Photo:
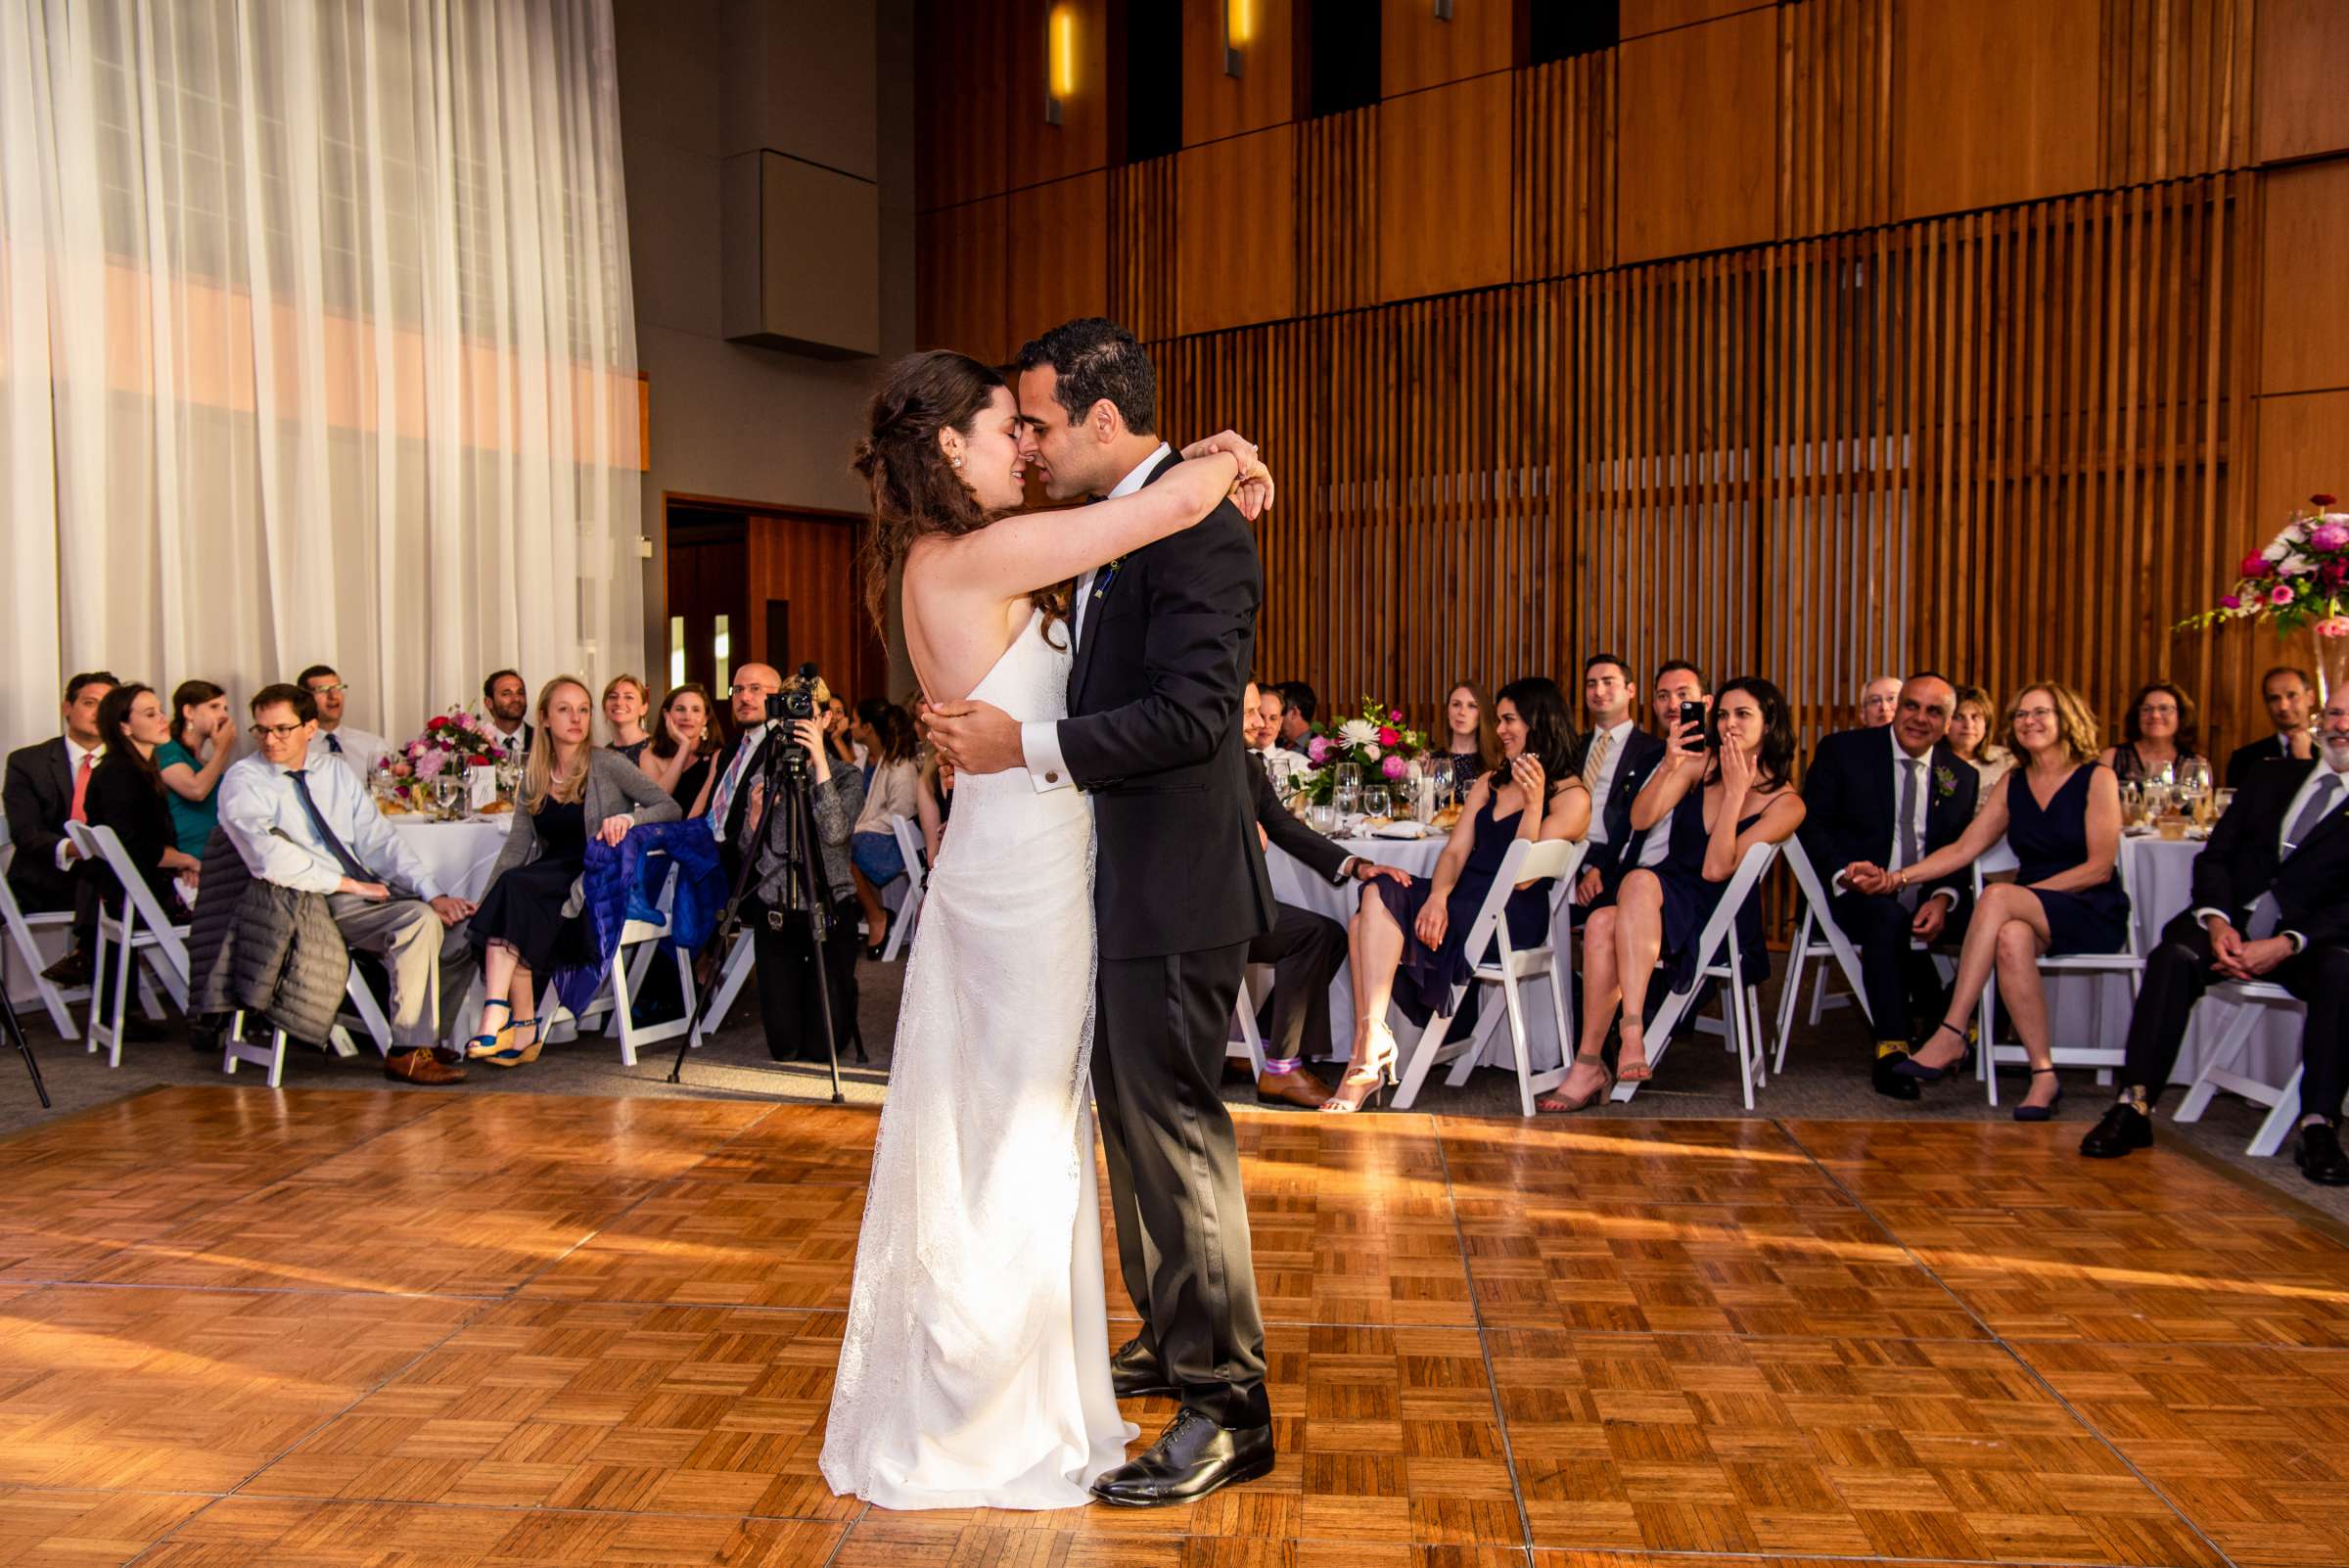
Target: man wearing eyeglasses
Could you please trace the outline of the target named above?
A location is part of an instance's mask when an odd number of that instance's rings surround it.
[[[297,683],[311,694],[317,707],[316,732],[311,742],[307,765],[314,766],[330,758],[344,762],[364,785],[369,781],[389,747],[382,737],[344,722],[348,686],[332,667],[314,664],[299,674]]]
[[[462,1081],[462,1070],[433,1054],[470,978],[474,958],[463,927],[475,904],[450,895],[392,830],[349,768],[326,764],[313,750],[318,705],[308,689],[276,683],[256,691],[250,704],[258,750],[229,766],[218,787],[219,821],[253,877],[322,898],[348,947],[378,955],[390,975],[387,1014],[394,1048],[386,1073],[410,1082],[437,1084]]]

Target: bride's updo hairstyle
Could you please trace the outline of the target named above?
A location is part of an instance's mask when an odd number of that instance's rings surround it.
[[[889,582],[915,539],[928,534],[964,535],[985,527],[989,521],[971,488],[964,484],[938,443],[941,431],[951,429],[970,437],[979,414],[1007,383],[992,367],[949,349],[914,353],[896,362],[868,407],[869,433],[857,441],[852,463],[869,485],[874,516],[863,553],[864,595],[868,612],[886,639],[885,609]]]

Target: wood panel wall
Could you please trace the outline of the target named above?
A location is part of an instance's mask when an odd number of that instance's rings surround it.
[[[1385,99],[1346,115],[1302,119],[1306,0],[1256,0],[1248,76],[1220,73],[1219,0],[1187,0],[1183,152],[1103,170],[1098,202],[1062,198],[1069,160],[1008,154],[991,188],[966,173],[925,184],[924,246],[1000,246],[1001,262],[925,249],[923,340],[998,350],[1091,299],[1152,346],[1172,436],[1232,425],[1258,436],[1281,475],[1282,505],[1259,527],[1269,583],[1259,663],[1344,701],[1367,690],[1429,714],[1454,679],[1575,674],[1582,655],[1603,646],[1648,668],[1668,656],[1777,679],[1812,732],[1845,722],[1867,675],[1929,664],[2005,694],[2035,676],[2074,680],[2110,718],[2139,680],[2173,674],[2203,700],[2212,744],[2235,744],[2262,722],[2253,686],[2274,641],[2169,629],[2222,589],[2232,562],[2312,489],[2349,490],[2349,101],[2323,63],[2349,49],[2349,5],[2315,0],[1624,0],[1619,47],[1528,67],[1509,0],[1456,0],[1454,22],[1383,0]],[[1014,148],[980,121],[1032,110],[972,55],[922,144]]]

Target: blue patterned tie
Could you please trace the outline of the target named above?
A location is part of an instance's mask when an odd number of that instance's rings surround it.
[[[369,882],[376,880],[356,858],[327,823],[310,791],[304,770],[290,770],[287,774],[306,814],[324,846],[340,863],[347,876],[356,881]]]

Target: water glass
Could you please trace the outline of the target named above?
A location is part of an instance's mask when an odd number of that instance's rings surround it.
[[[1339,781],[1333,792],[1334,804],[1337,812],[1343,816],[1351,816],[1359,813],[1361,808],[1361,791],[1359,782],[1347,779],[1344,775],[1347,770],[1342,768]]]
[[[1362,807],[1365,814],[1371,817],[1390,817],[1393,809],[1391,791],[1387,785],[1374,785],[1364,790]]]
[[[1361,769],[1359,765],[1352,762],[1337,763],[1336,776],[1336,785],[1340,790],[1359,789],[1361,782]]]

